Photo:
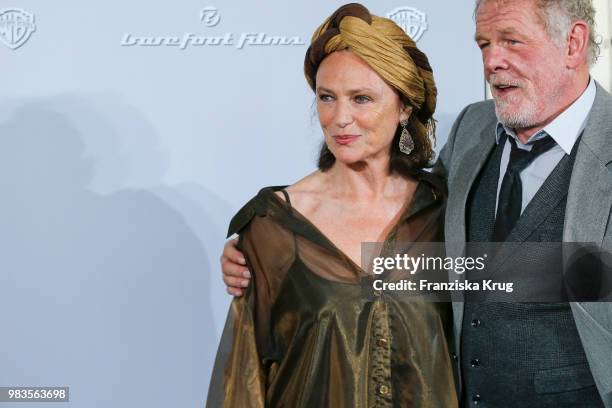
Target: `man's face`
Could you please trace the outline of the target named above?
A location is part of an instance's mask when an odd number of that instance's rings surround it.
[[[491,91],[495,102],[497,117],[504,125],[517,129],[523,129],[545,125],[561,111],[565,108],[562,96],[569,79],[566,63],[565,49],[554,43],[545,29],[537,11],[537,7],[534,0],[485,0],[476,14],[476,40],[482,52],[485,78],[491,86]]]

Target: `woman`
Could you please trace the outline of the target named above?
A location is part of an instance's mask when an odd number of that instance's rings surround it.
[[[384,293],[373,288],[373,275],[362,267],[362,242],[383,242],[383,253],[396,242],[441,241],[445,194],[444,184],[423,169],[432,158],[433,115],[436,101],[436,89],[426,56],[417,49],[413,41],[391,20],[372,16],[366,8],[356,3],[340,7],[315,32],[305,58],[305,76],[316,94],[318,115],[325,139],[319,160],[319,170],[286,188],[266,188],[244,206],[231,221],[229,234],[240,233],[240,245],[254,278],[244,296],[233,301],[225,333],[232,333],[231,348],[224,372],[224,406],[229,407],[455,407],[457,403],[447,336],[450,330],[449,304],[408,300],[399,293]]]

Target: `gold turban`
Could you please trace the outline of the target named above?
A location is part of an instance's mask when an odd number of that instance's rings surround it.
[[[432,70],[427,58],[416,46],[415,42],[396,24],[392,20],[372,15],[362,4],[352,3],[341,7],[322,23],[313,35],[310,46],[306,54],[304,66],[306,79],[313,90],[316,90],[316,73],[320,64],[325,57],[333,52],[348,49],[361,58],[385,81],[399,93],[402,100],[413,108],[410,122],[413,135],[425,150],[432,151],[428,136],[433,136],[434,123],[432,117],[435,110],[437,93]]]

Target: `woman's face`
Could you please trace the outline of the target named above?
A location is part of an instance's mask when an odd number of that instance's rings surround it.
[[[316,83],[317,109],[326,144],[337,160],[348,165],[380,158],[389,159],[390,147],[399,122],[409,117],[411,109],[403,106],[397,93],[364,61],[350,51],[345,50],[332,53],[321,62],[316,75]]]

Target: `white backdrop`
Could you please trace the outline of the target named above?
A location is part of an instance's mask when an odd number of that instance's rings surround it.
[[[612,91],[612,0],[594,0],[593,2],[596,9],[596,30],[601,42],[601,53],[597,62],[591,72],[594,78],[602,84],[608,91]]]
[[[200,1],[162,2],[109,0],[102,2],[23,0],[1,0],[0,10],[19,8],[33,15],[35,28],[27,41],[15,49],[0,43],[0,194],[0,310],[3,325],[0,338],[0,386],[70,386],[70,403],[56,406],[95,407],[198,407],[204,403],[216,348],[230,299],[220,280],[218,260],[229,219],[242,204],[265,185],[290,184],[313,170],[321,135],[312,107],[314,98],[302,75],[303,57],[312,32],[342,1],[241,1],[208,3]],[[485,97],[479,52],[473,41],[472,1],[385,0],[366,3],[374,14],[382,15],[398,7],[415,7],[426,14],[428,27],[418,44],[430,57],[439,88],[439,149],[461,107]],[[256,45],[262,34],[288,45]]]

